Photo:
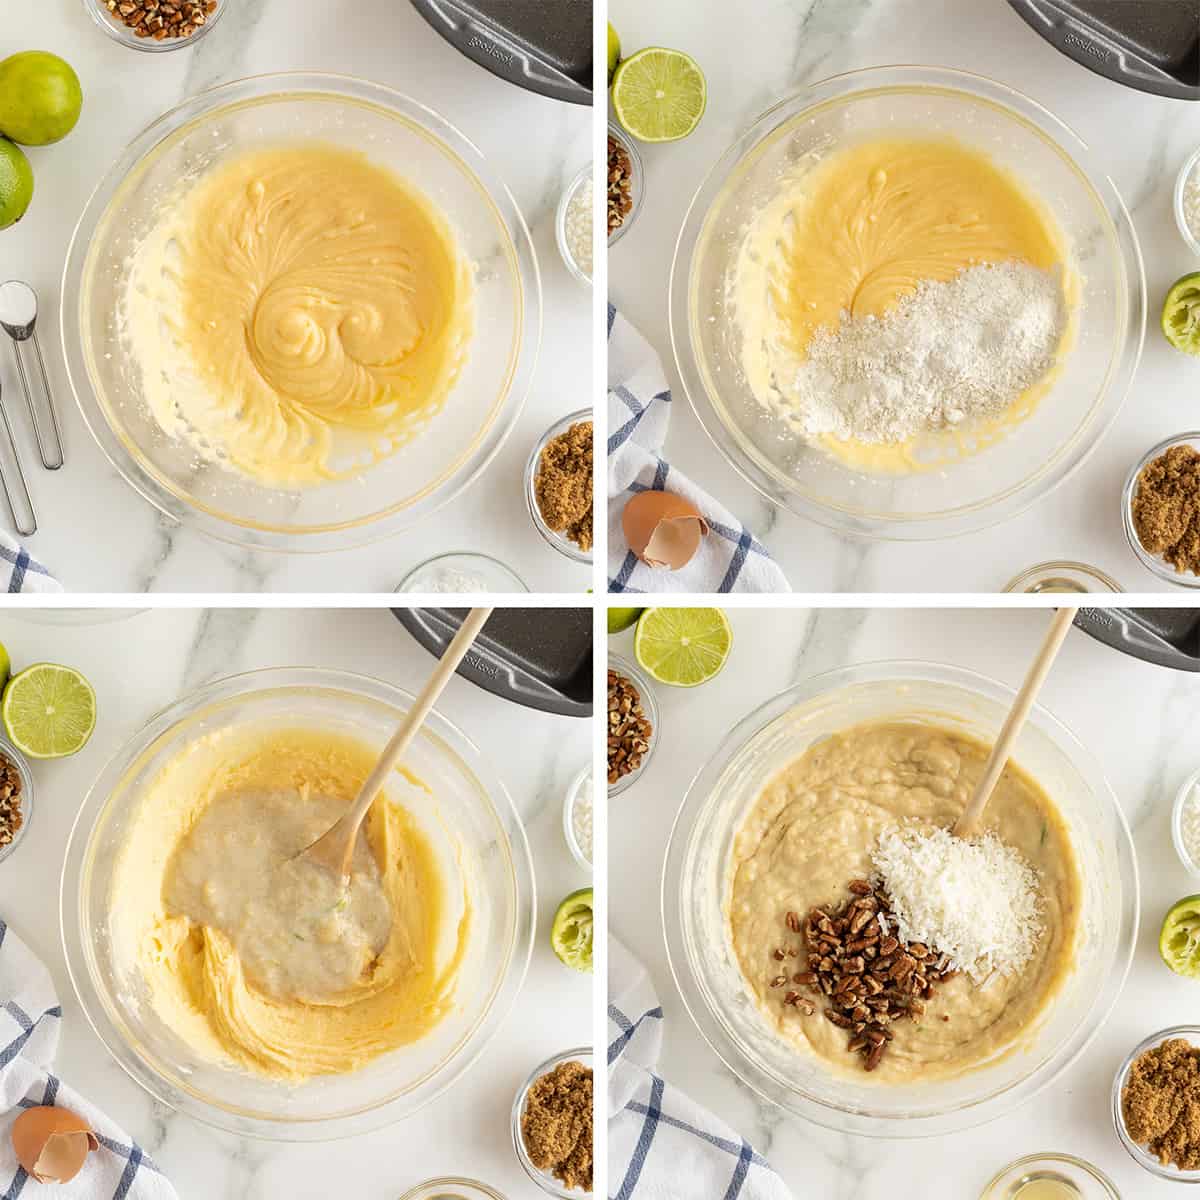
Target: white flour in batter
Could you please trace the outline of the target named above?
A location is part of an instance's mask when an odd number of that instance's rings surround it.
[[[782,387],[789,420],[799,432],[813,436],[825,434],[870,443],[901,443],[920,433],[998,416],[1050,371],[1067,326],[1068,310],[1060,270],[1047,271],[1019,261],[968,268],[949,281],[923,281],[911,295],[882,317],[844,315],[838,330],[822,329],[811,339],[806,360],[797,364],[792,387]]]

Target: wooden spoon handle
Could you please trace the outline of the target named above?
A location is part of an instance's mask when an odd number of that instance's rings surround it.
[[[363,785],[353,806],[307,851],[346,875],[359,828],[376,796],[418,732],[447,684],[493,611],[492,607],[472,608],[443,654],[436,668],[398,728],[383,750],[378,761]]]
[[[1016,697],[989,757],[971,800],[954,825],[953,831],[956,836],[967,838],[974,834],[990,797],[1011,753],[1013,745],[1021,730],[1078,612],[1077,606],[1057,610],[1037,656],[1034,660]]]

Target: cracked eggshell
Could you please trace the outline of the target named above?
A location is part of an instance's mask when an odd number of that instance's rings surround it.
[[[98,1139],[87,1121],[70,1110],[46,1105],[28,1109],[16,1117],[11,1130],[11,1140],[17,1158],[24,1170],[38,1183],[66,1183],[73,1179],[81,1169],[88,1154],[99,1147]]]
[[[622,515],[622,529],[630,549],[642,562],[651,567],[677,570],[687,565],[694,556],[708,528],[703,516],[690,502],[675,494],[662,491],[648,490],[635,495],[627,502]]]

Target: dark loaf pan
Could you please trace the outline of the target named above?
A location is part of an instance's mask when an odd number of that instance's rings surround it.
[[[1008,0],[1010,4],[1033,29],[1064,54],[1094,72],[1129,87],[1154,94],[1188,100],[1200,100],[1200,0]]]
[[[1157,665],[1194,672],[1200,671],[1200,609],[1171,607],[1131,609],[1121,608],[1085,608],[1080,610],[1075,625],[1105,644],[1125,653]]]
[[[590,717],[592,713],[592,615],[589,608],[496,608],[456,673],[491,693],[528,707],[565,716]],[[412,608],[391,610],[421,645],[439,658],[458,628],[467,609]]]
[[[588,105],[592,104],[592,0],[411,0],[418,12],[448,41],[462,53],[497,76],[527,90],[568,102]]]

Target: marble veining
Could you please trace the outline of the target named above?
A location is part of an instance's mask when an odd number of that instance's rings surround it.
[[[526,457],[549,424],[581,404],[590,384],[591,296],[572,278],[558,256],[554,234],[555,207],[562,189],[590,156],[590,110],[522,92],[460,56],[404,0],[332,0],[298,5],[292,0],[222,0],[231,7],[217,27],[196,46],[153,57],[122,48],[96,29],[81,0],[5,0],[5,51],[33,47],[53,49],[73,63],[84,85],[85,107],[81,123],[66,142],[31,152],[38,194],[21,224],[3,233],[6,277],[25,278],[37,289],[41,303],[44,349],[63,424],[68,466],[56,476],[35,468],[31,434],[19,412],[15,421],[42,527],[29,546],[73,591],[132,592],[390,591],[411,568],[441,550],[476,550],[492,553],[512,566],[532,590],[584,593],[592,580],[588,568],[570,562],[544,544],[527,516],[521,483]],[[148,504],[111,469],[82,422],[68,383],[57,329],[62,270],[71,233],[91,191],[131,138],[164,111],[200,90],[243,76],[291,70],[325,71],[369,78],[415,96],[463,130],[499,169],[529,225],[540,266],[545,316],[541,351],[530,394],[510,436],[480,479],[423,525],[371,546],[335,554],[287,556],[239,550],[180,528]],[[18,386],[10,354],[0,355],[0,385],[6,395]]]
[[[733,654],[718,679],[692,691],[657,687],[662,742],[639,781],[612,802],[609,848],[611,929],[647,964],[667,1014],[661,1073],[732,1124],[772,1161],[800,1200],[926,1200],[931,1197],[973,1200],[995,1171],[1022,1154],[1051,1149],[1072,1152],[1101,1166],[1127,1198],[1167,1200],[1175,1192],[1137,1167],[1124,1153],[1111,1127],[1108,1105],[1112,1077],[1129,1048],[1153,1030],[1195,1019],[1196,984],[1171,974],[1158,958],[1157,937],[1162,915],[1173,901],[1200,889],[1175,856],[1170,837],[1170,807],[1183,780],[1200,765],[1200,676],[1152,666],[1103,646],[1078,630],[1071,633],[1043,690],[1044,705],[1073,732],[1106,776],[1132,828],[1140,877],[1142,924],[1128,981],[1111,1015],[1089,1048],[1057,1081],[1020,1110],[950,1139],[910,1141],[850,1137],[797,1119],[759,1099],[723,1065],[692,1025],[671,976],[662,939],[659,890],[665,846],[679,803],[695,772],[736,722],[788,686],[836,666],[899,658],[947,662],[1016,686],[1047,625],[1047,610],[858,609],[782,610],[732,609]],[[617,654],[631,654],[629,633],[611,639]]]
[[[57,1071],[129,1129],[171,1177],[181,1197],[211,1200],[318,1200],[353,1195],[364,1200],[393,1200],[425,1177],[461,1173],[489,1182],[514,1200],[532,1193],[512,1150],[508,1115],[517,1087],[536,1064],[556,1052],[591,1041],[591,977],[564,969],[549,949],[549,920],[559,897],[589,882],[566,848],[561,829],[561,799],[590,753],[590,722],[530,712],[485,693],[462,679],[452,680],[437,709],[465,730],[498,769],[524,821],[534,860],[540,915],[526,987],[492,1043],[456,1086],[404,1123],[356,1138],[329,1143],[279,1144],[244,1139],[210,1129],[159,1104],[127,1077],[92,1031],[73,994],[62,955],[58,927],[57,880],[77,804],[106,760],[155,713],[215,677],[266,667],[319,665],[373,675],[415,692],[434,663],[387,610],[234,609],[149,611],[117,623],[85,626],[55,624],[9,612],[0,615],[0,639],[18,665],[46,659],[74,664],[91,679],[99,697],[98,724],[90,743],[76,758],[36,765],[37,811],[24,843],[4,865],[0,913],[48,963],[66,1011]]]
[[[1159,440],[1195,426],[1194,366],[1168,346],[1157,330],[1158,308],[1169,283],[1198,265],[1175,229],[1171,205],[1176,172],[1200,138],[1200,107],[1125,89],[1072,63],[1041,40],[1002,0],[798,0],[756,3],[737,13],[719,0],[662,0],[651,6],[635,0],[610,0],[610,15],[627,52],[656,43],[691,52],[707,74],[708,107],[700,127],[686,141],[667,147],[645,146],[646,199],[636,224],[610,254],[609,296],[658,349],[677,394],[665,457],[748,523],[782,564],[794,591],[937,592],[999,591],[1014,575],[1038,562],[1062,558],[1091,563],[1112,575],[1127,591],[1145,592],[1171,589],[1140,566],[1124,540],[1119,490],[1137,458]],[[715,450],[684,397],[676,375],[668,334],[667,289],[671,260],[686,208],[709,169],[739,134],[784,94],[839,72],[896,63],[917,63],[979,72],[1017,88],[1069,124],[1096,151],[1131,211],[1146,264],[1149,305],[1146,346],[1135,382],[1119,416],[1087,463],[1045,500],[1011,521],[973,535],[935,542],[897,543],[865,542],[841,536],[767,503]]]

